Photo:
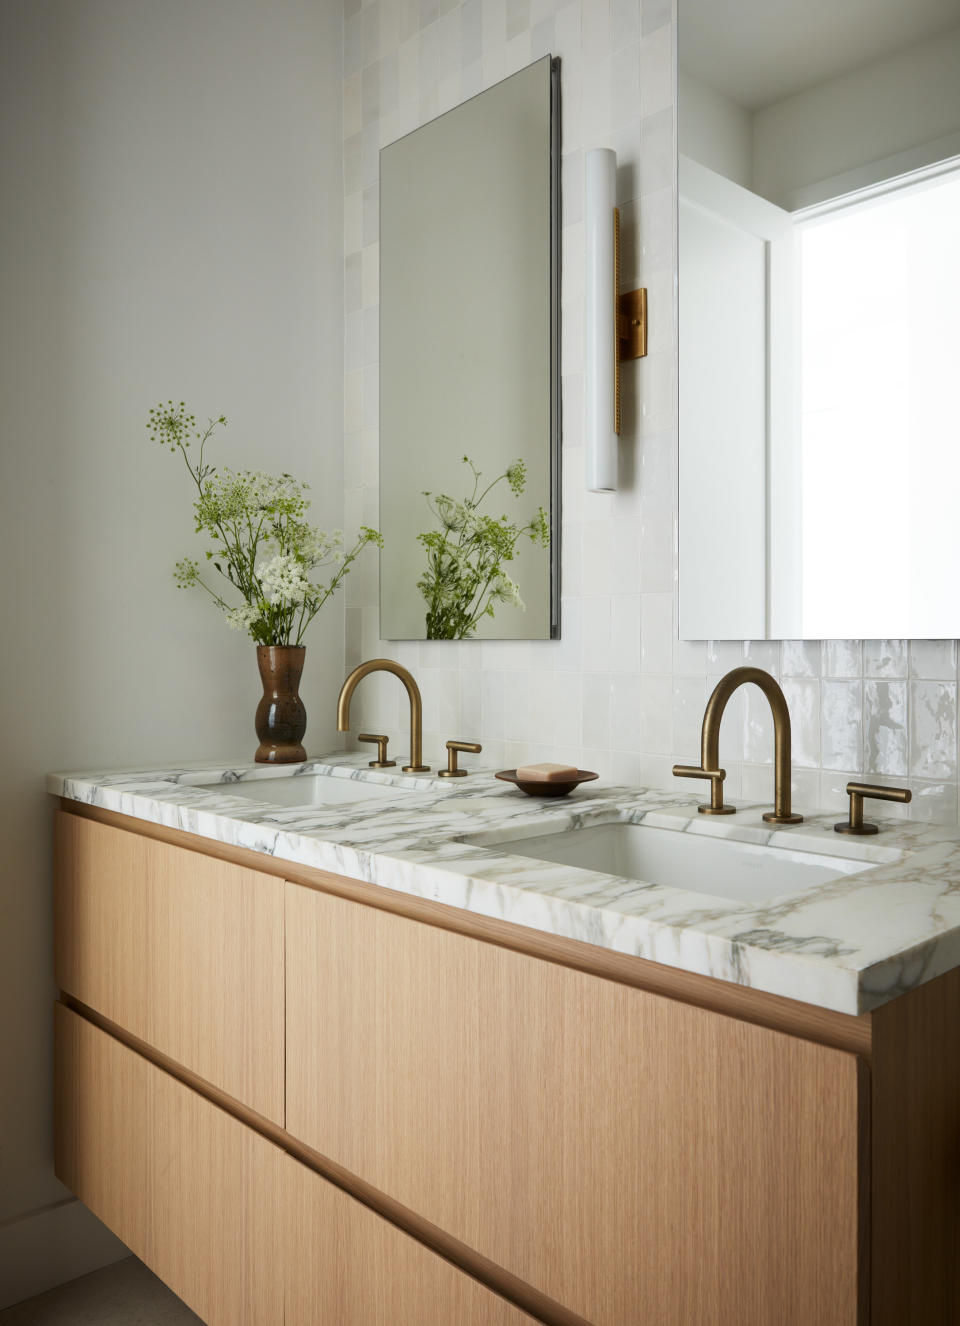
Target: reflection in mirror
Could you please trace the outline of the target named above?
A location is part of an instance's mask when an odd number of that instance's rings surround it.
[[[380,574],[380,632],[383,639],[548,639],[558,634],[558,228],[558,63],[546,57],[382,150],[380,162],[380,524],[385,541]]]
[[[734,7],[711,0],[679,0],[680,638],[956,638],[960,633],[960,598],[954,590],[960,561],[960,445],[955,383],[960,339],[960,0],[813,0],[742,0]]]

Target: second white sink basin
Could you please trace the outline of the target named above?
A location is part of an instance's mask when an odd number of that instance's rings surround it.
[[[337,777],[325,774],[307,774],[299,776],[275,776],[199,785],[200,790],[215,791],[228,795],[279,806],[332,806],[376,800],[389,800],[400,799],[414,789],[401,786],[358,779]]]
[[[771,898],[815,886],[844,875],[865,872],[882,863],[812,851],[751,844],[734,839],[616,821],[558,833],[497,841],[489,834],[472,840],[476,845],[499,848],[503,852],[738,901],[763,902]],[[900,853],[892,849],[882,854],[890,861],[899,859]]]

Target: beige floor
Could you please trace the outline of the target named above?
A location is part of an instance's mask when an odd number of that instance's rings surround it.
[[[198,1326],[202,1321],[136,1258],[131,1257],[0,1312],[0,1326]]]

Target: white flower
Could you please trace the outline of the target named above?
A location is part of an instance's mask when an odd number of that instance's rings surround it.
[[[518,584],[505,574],[501,572],[491,587],[491,596],[525,612],[525,604],[521,596]]]
[[[278,554],[258,568],[257,573],[264,595],[269,603],[275,607],[284,604],[299,604],[304,602],[310,590],[310,586],[301,563],[291,554]]]
[[[247,631],[259,615],[256,609],[247,603],[237,608],[225,610],[226,619],[230,629]]]
[[[343,531],[335,530],[327,533],[311,527],[298,541],[298,552],[307,566],[312,567],[331,560],[342,562],[344,557],[343,544]]]
[[[459,531],[467,529],[474,521],[471,510],[467,504],[442,494],[435,497],[435,507],[436,513],[442,525],[449,531]]]
[[[304,492],[307,486],[286,473],[278,476],[270,475],[262,471],[246,471],[242,476],[245,482],[245,499],[254,510],[262,510],[272,505],[282,505],[293,506],[304,503]]]

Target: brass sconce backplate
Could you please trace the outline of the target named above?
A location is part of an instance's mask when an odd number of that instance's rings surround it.
[[[647,288],[641,288],[620,295],[618,301],[619,320],[618,333],[618,352],[620,360],[634,359],[647,355]]]
[[[647,353],[647,288],[640,288],[623,294],[619,294],[621,245],[620,234],[620,208],[614,208],[614,313],[616,348],[614,369],[615,433],[620,435],[622,420],[620,363],[626,360],[644,357]]]

